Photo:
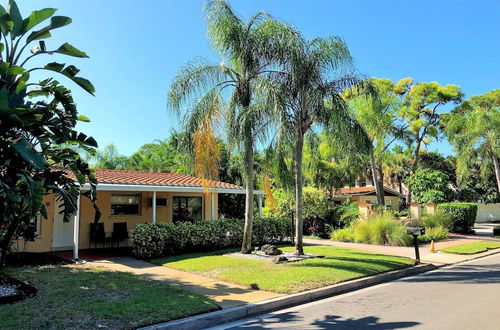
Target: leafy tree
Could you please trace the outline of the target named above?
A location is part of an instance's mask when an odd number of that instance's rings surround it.
[[[387,79],[381,79],[373,78],[369,80],[376,87],[376,91],[375,95],[366,94],[364,91],[354,88],[344,93],[344,97],[349,100],[349,108],[367,133],[372,145],[370,156],[370,164],[374,185],[376,189],[378,204],[385,205],[384,190],[384,181],[383,158],[390,146],[398,139],[403,138],[403,134],[407,126],[400,123],[397,119],[397,114],[401,101],[396,92],[394,83]]]
[[[389,178],[390,182],[397,185],[399,193],[404,193],[403,183],[409,175],[410,161],[412,154],[412,150],[408,148],[409,149],[405,149],[400,145],[395,145],[392,150],[386,151],[383,157],[384,161],[384,175]]]
[[[302,197],[303,175],[303,148],[306,135],[314,125],[322,125],[329,128],[347,144],[351,141],[359,141],[365,138],[366,134],[353,118],[348,114],[346,104],[340,95],[344,90],[360,82],[357,77],[348,73],[352,66],[352,59],[344,41],[338,37],[318,38],[311,41],[304,41],[301,37],[296,41],[302,45],[299,49],[291,48],[289,52],[291,57],[289,69],[277,76],[276,90],[272,90],[271,98],[275,98],[277,103],[275,116],[279,120],[281,145],[294,145],[293,157],[296,205],[295,248],[297,254],[303,254],[303,242],[302,238],[303,222],[303,202]],[[363,145],[357,147],[363,150]]]
[[[191,102],[191,106],[185,115],[185,129],[193,139],[198,176],[210,178],[216,175],[220,153],[214,134],[222,135],[222,127],[226,126],[230,145],[238,145],[244,153],[243,161],[246,187],[245,226],[242,248],[242,253],[251,253],[251,247],[254,201],[254,150],[256,139],[264,134],[269,110],[256,100],[255,91],[267,88],[264,75],[272,73],[274,66],[283,60],[285,51],[289,48],[290,35],[296,34],[294,30],[287,26],[270,19],[268,15],[262,12],[256,13],[246,22],[235,14],[228,3],[221,0],[208,1],[205,11],[208,24],[208,33],[214,47],[228,63],[211,64],[203,60],[196,60],[183,67],[175,78],[169,90],[168,98],[170,107],[179,111],[182,106]],[[223,97],[229,94],[229,100],[226,107]]]
[[[429,82],[416,83],[410,78],[406,78],[398,82],[395,87],[396,92],[403,97],[403,105],[398,112],[398,116],[404,120],[405,124],[409,125],[408,130],[411,144],[413,144],[413,157],[410,172],[410,177],[413,177],[418,168],[422,146],[428,144],[432,138],[438,138],[442,115],[439,110],[446,104],[451,102],[458,103],[461,101],[463,94],[458,86],[454,85],[441,86],[436,82]],[[410,186],[407,192],[407,202],[411,202],[412,198],[412,192]]]
[[[89,161],[95,160],[95,163],[91,163],[93,168],[106,169],[125,169],[127,164],[127,157],[119,154],[117,149],[114,144],[110,144],[105,146],[102,151],[97,151],[95,155],[90,157]]]
[[[94,94],[94,88],[88,80],[78,76],[79,70],[74,66],[53,62],[44,66],[28,67],[32,59],[45,55],[58,54],[82,58],[88,55],[66,42],[58,48],[48,48],[45,42],[51,35],[52,30],[71,24],[71,18],[63,16],[54,16],[56,9],[47,8],[32,12],[29,16],[23,19],[15,1],[10,0],[7,10],[0,5],[0,33],[1,37],[0,50],[1,54],[0,63],[0,206],[2,213],[0,220],[0,248],[1,252],[0,265],[2,265],[16,231],[20,228],[25,228],[39,212],[46,218],[47,212],[42,202],[45,193],[54,192],[58,199],[63,201],[62,213],[65,221],[69,221],[77,209],[77,199],[80,192],[79,185],[90,182],[90,191],[86,194],[94,203],[96,198],[96,181],[93,173],[75,150],[80,149],[92,152],[97,145],[94,139],[76,131],[75,127],[78,121],[90,121],[85,116],[79,115],[70,90],[50,76],[38,82],[31,80],[30,73],[34,71],[46,71],[55,72],[72,81],[90,93]],[[33,29],[50,18],[50,22],[38,30]],[[69,171],[75,174],[78,184],[68,176]],[[99,219],[100,212],[96,212],[95,222]],[[27,53],[27,48],[33,46],[31,53]]]
[[[416,173],[409,180],[409,186],[412,190],[415,201],[421,203],[429,203],[431,202],[436,203],[449,202],[453,200],[453,191],[450,189],[449,178],[445,173],[438,171],[432,171],[427,169],[416,171]]]
[[[483,95],[472,97],[453,110],[451,114],[446,117],[446,133],[457,155],[457,178],[460,183],[470,174],[470,166],[475,163],[479,165],[483,178],[488,176],[492,169],[495,174],[498,191],[500,192],[500,163],[499,159],[500,155],[500,89],[496,89]]]

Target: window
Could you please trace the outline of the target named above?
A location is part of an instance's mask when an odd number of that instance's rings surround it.
[[[202,220],[203,204],[202,197],[189,197],[173,196],[173,221],[174,223],[182,221],[186,221],[193,222]]]
[[[387,206],[392,206],[392,200],[385,200],[386,207]]]
[[[140,215],[140,194],[111,194],[111,215]]]

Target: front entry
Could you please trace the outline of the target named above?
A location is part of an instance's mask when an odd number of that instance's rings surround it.
[[[63,215],[59,213],[61,210],[62,201],[55,203],[54,218],[53,229],[52,250],[57,251],[64,250],[68,250],[72,249],[73,245],[74,219],[72,216],[69,222],[63,222]]]

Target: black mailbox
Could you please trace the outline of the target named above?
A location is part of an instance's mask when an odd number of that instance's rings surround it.
[[[425,228],[421,227],[410,227],[408,228],[407,229],[407,233],[410,235],[417,236],[424,235],[425,233]]]
[[[415,266],[416,265],[420,263],[420,255],[418,245],[418,236],[426,234],[425,233],[425,228],[421,227],[409,227],[408,226],[407,231],[408,234],[413,236],[415,251],[416,258],[415,262]]]

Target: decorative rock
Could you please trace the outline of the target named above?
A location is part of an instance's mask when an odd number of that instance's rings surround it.
[[[287,262],[288,260],[288,258],[284,256],[277,256],[272,259],[272,262],[276,264],[284,262]]]
[[[267,255],[281,255],[282,253],[282,251],[275,246],[270,244],[266,244],[261,247],[261,251],[265,253]]]

